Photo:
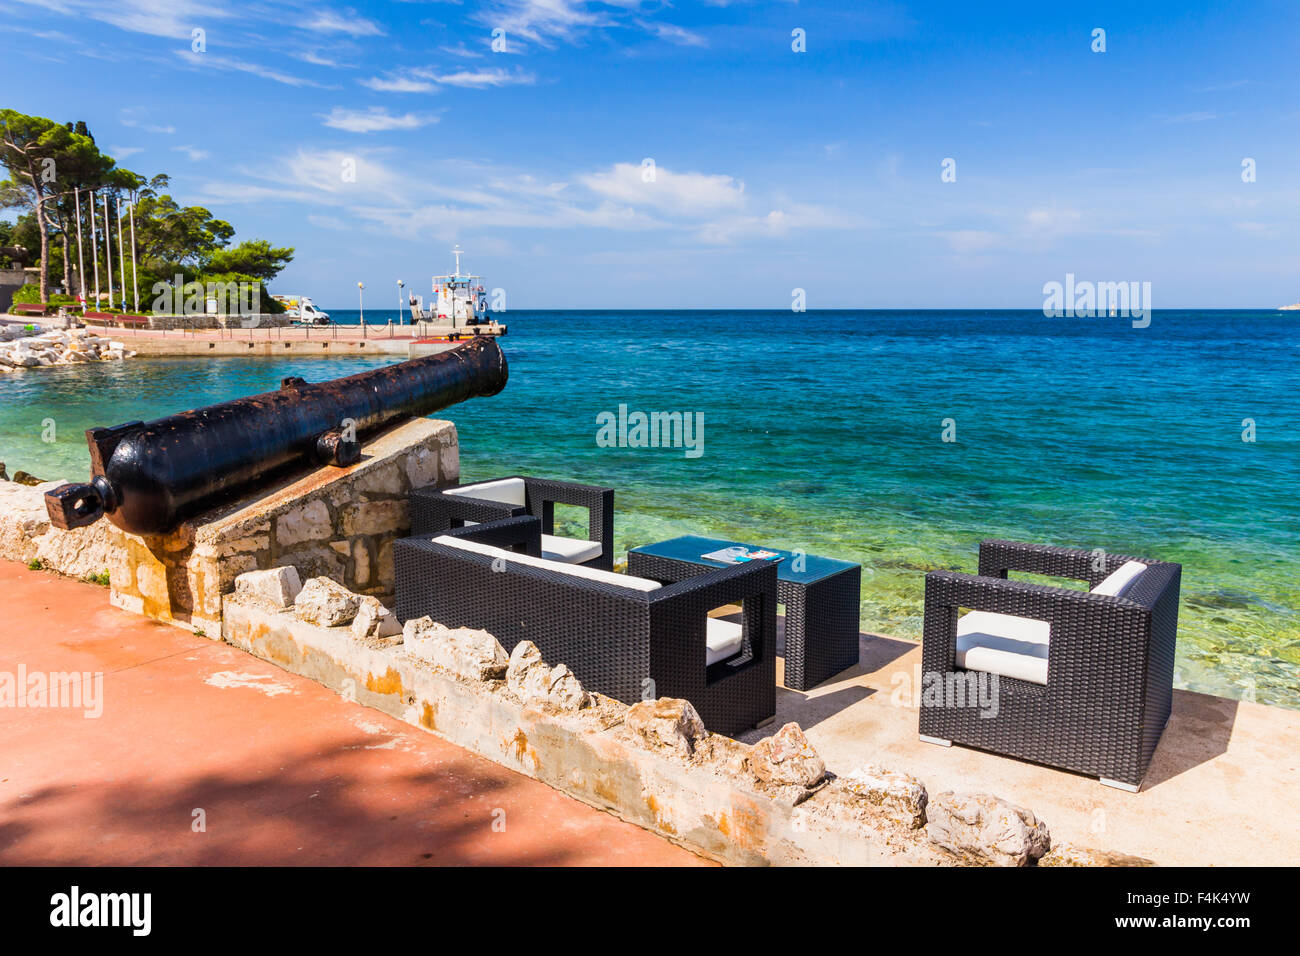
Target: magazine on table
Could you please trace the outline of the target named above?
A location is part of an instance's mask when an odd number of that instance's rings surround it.
[[[784,556],[774,551],[763,549],[750,549],[744,546],[733,546],[706,553],[700,556],[704,559],[727,564],[737,564],[757,560],[766,560],[781,561]]]

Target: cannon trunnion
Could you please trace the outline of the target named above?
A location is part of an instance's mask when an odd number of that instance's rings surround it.
[[[284,378],[280,390],[233,400],[144,423],[139,422],[87,430],[92,478],[87,484],[66,484],[45,494],[51,524],[65,530],[89,525],[104,515],[119,528],[135,534],[158,534],[171,530],[182,520],[294,463],[347,466],[360,460],[361,437],[401,418],[427,415],[470,398],[497,394],[509,379],[506,359],[494,338],[477,337],[452,350],[321,383],[309,383],[300,378]]]

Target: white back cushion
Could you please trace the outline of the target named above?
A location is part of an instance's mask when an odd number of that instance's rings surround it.
[[[566,563],[578,564],[593,560],[602,554],[602,543],[553,535],[541,534],[542,555],[544,559]]]
[[[1136,561],[1127,561],[1093,589],[1090,593],[1112,596],[1118,596],[1148,567],[1144,564]]]
[[[618,573],[576,565],[565,564],[515,552],[481,543],[444,535],[433,539],[437,543],[495,558],[502,558],[508,562],[542,568],[551,571],[644,592],[656,590],[662,587],[659,582]]]
[[[983,671],[1043,685],[1047,683],[1050,636],[1050,623],[1036,619],[985,611],[972,611],[959,618],[957,625],[956,664],[969,670]]]
[[[526,507],[526,488],[524,480],[520,478],[510,478],[442,489],[445,494],[455,495],[500,502],[520,507]]]
[[[740,651],[743,643],[743,626],[735,622],[708,617],[706,627],[706,666],[728,658]]]

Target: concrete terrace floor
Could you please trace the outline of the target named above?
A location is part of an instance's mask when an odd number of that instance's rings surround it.
[[[1300,792],[1300,711],[1236,701],[1188,691],[1174,691],[1173,711],[1140,793],[1133,794],[1101,785],[1096,779],[957,746],[943,747],[921,742],[916,735],[918,714],[903,691],[918,686],[921,664],[920,644],[873,635],[860,635],[860,663],[806,693],[777,688],[777,722],[740,738],[751,743],[788,721],[798,722],[831,771],[843,774],[866,762],[917,775],[932,795],[946,790],[993,793],[1030,809],[1049,826],[1054,841],[1146,857],[1161,865],[1295,865],[1300,862],[1300,824],[1296,818],[1296,794]]]
[[[0,672],[103,672],[103,716],[91,720],[75,709],[0,708],[0,865],[406,864],[411,865],[700,865],[708,862],[663,839],[381,713],[350,703],[325,688],[223,644],[111,608],[105,589],[0,560]],[[207,832],[193,831],[194,811],[203,810]]]

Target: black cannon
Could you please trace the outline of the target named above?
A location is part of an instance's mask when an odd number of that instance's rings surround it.
[[[263,478],[294,464],[350,465],[360,460],[360,437],[400,418],[426,415],[469,398],[494,395],[504,388],[508,375],[506,359],[494,338],[477,337],[454,349],[322,383],[308,383],[299,378],[285,378],[279,391],[241,398],[159,419],[87,430],[92,476],[90,484],[66,484],[45,494],[47,510],[53,526],[67,530],[88,525],[105,515],[118,527],[135,534],[156,534],[172,530],[180,521]]]

